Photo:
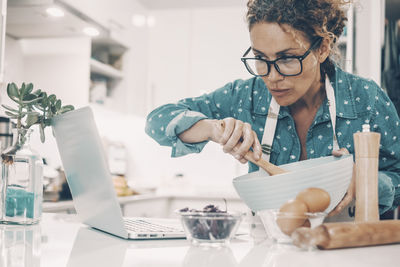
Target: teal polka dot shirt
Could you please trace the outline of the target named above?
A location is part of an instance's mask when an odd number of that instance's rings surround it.
[[[372,131],[381,133],[381,139],[379,165],[379,201],[381,213],[396,207],[400,204],[400,141],[400,124],[398,115],[393,104],[384,91],[375,82],[347,73],[336,67],[335,74],[329,79],[335,92],[336,106],[336,134],[340,148],[347,148],[350,153],[354,155],[353,133],[361,131],[363,124],[369,124]],[[272,97],[261,78],[252,78],[247,80],[237,80],[222,87],[210,93],[198,97],[182,99],[176,103],[166,104],[152,111],[147,118],[146,133],[161,145],[173,147],[171,157],[177,157],[192,153],[200,153],[208,141],[192,144],[184,143],[177,136],[200,120],[205,119],[220,119],[231,117],[251,124],[261,143],[268,110]],[[300,157],[301,149],[300,141],[296,132],[294,118],[290,115],[289,108],[281,106],[271,152],[270,161],[277,165],[298,161]],[[307,159],[331,155],[333,147],[333,133],[327,98],[320,107],[308,132],[306,141]],[[249,163],[249,173],[259,169],[256,165]]]

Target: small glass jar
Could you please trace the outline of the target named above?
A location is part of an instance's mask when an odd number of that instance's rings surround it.
[[[39,154],[30,148],[30,141],[31,129],[13,129],[13,145],[2,152],[2,161],[1,165],[2,169],[1,189],[0,208],[0,223],[5,224],[16,224],[25,225],[34,224],[40,221],[42,212],[43,192],[43,161]]]

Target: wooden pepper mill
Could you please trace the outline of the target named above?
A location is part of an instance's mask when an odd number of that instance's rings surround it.
[[[364,124],[362,127],[362,132],[355,133],[353,136],[355,149],[355,183],[356,195],[355,222],[372,222],[379,221],[378,196],[378,172],[379,156],[380,134],[375,132],[371,132],[369,124]]]

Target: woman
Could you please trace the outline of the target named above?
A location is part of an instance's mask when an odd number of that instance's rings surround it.
[[[277,165],[324,156],[354,153],[353,134],[362,129],[362,124],[369,123],[372,131],[381,132],[381,142],[379,168],[379,201],[381,213],[400,205],[400,144],[397,140],[400,136],[399,118],[392,103],[385,93],[373,82],[342,71],[331,61],[332,49],[342,32],[346,19],[343,7],[346,3],[340,0],[249,0],[248,5],[247,20],[250,33],[251,45],[241,59],[249,72],[256,77],[248,80],[237,80],[209,94],[194,98],[184,99],[175,104],[168,104],[160,107],[149,114],[145,131],[161,145],[171,146],[173,157],[201,151],[205,144],[210,140],[222,144],[224,152],[232,154],[236,159],[243,163],[247,162],[244,156],[248,150],[252,149],[257,160],[261,156]],[[354,198],[354,183],[352,183],[345,197],[331,214],[339,213]],[[258,170],[257,166],[249,162],[249,173]],[[222,119],[224,128],[220,128]]]

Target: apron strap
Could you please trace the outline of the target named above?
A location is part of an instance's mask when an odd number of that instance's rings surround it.
[[[265,124],[261,145],[263,154],[261,155],[264,160],[270,161],[270,156],[278,119],[278,115],[280,110],[280,106],[273,97],[272,97]],[[329,106],[329,110],[331,121],[333,133],[333,150],[339,150],[339,145],[337,140],[335,126],[336,128],[336,103],[335,99],[334,90],[327,75],[326,75],[325,82],[325,88],[327,96]]]
[[[263,136],[261,144],[263,153],[262,156],[263,159],[269,162],[270,160],[270,156],[274,137],[277,123],[278,119],[278,115],[280,110],[280,106],[273,97],[272,97],[266,120]]]
[[[339,150],[339,145],[337,140],[336,131],[336,103],[335,99],[334,90],[327,75],[326,74],[325,80],[326,92],[329,106],[329,110],[331,121],[333,133],[333,150]]]

